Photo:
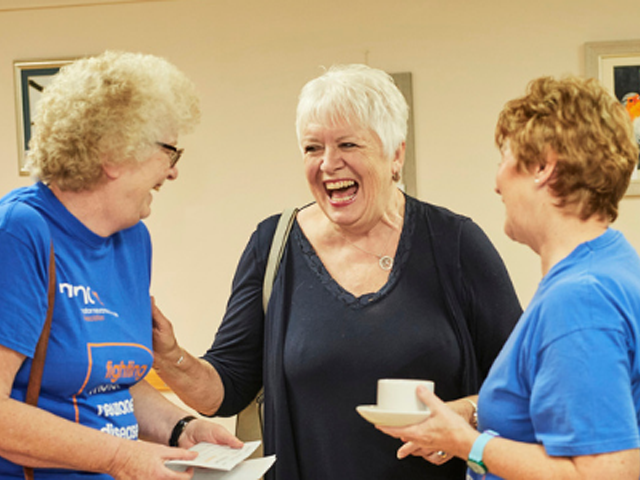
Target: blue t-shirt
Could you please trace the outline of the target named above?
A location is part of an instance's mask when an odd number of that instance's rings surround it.
[[[495,429],[502,437],[522,442],[542,444],[550,456],[574,456],[600,454],[640,447],[640,358],[636,355],[640,344],[640,258],[620,232],[609,228],[603,235],[579,246],[567,257],[554,266],[542,280],[535,295],[494,364],[480,392],[478,407],[480,430]],[[500,478],[488,473],[486,479]],[[470,472],[470,478],[482,478]]]
[[[120,437],[134,440],[138,438],[138,427],[129,388],[144,377],[152,363],[151,321],[149,287],[150,282],[151,246],[148,231],[142,223],[105,238],[93,233],[68,211],[45,185],[39,184],[15,190],[0,200],[0,304],[3,308],[0,323],[0,344],[28,357],[16,375],[11,397],[23,402],[33,357],[46,315],[48,271],[50,243],[53,239],[56,262],[56,292],[54,313],[38,406],[71,421]],[[106,475],[42,469],[36,471],[36,479],[112,478]],[[23,478],[22,468],[0,457],[0,478]]]

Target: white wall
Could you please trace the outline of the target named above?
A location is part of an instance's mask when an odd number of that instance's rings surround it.
[[[148,221],[155,248],[153,294],[174,323],[184,347],[199,353],[207,347],[223,313],[235,264],[257,221],[290,205],[300,205],[311,199],[305,184],[294,129],[294,114],[297,94],[304,83],[320,73],[320,64],[363,62],[393,72],[413,72],[416,139],[418,197],[471,216],[484,228],[504,257],[523,303],[527,304],[541,276],[536,256],[525,247],[511,243],[502,232],[503,208],[492,187],[499,155],[492,142],[495,119],[505,101],[522,93],[528,80],[541,75],[581,74],[584,67],[583,44],[588,41],[622,40],[640,38],[640,14],[635,0],[514,1],[402,0],[374,2],[370,0],[242,0],[181,0],[27,10],[5,10],[21,2],[0,0],[0,193],[31,182],[17,175],[17,150],[12,62],[19,60],[65,58],[97,53],[109,48],[139,51],[165,56],[193,78],[202,93],[203,121],[196,133],[180,140],[185,149],[178,181],[166,185],[153,202],[153,215]],[[617,226],[640,248],[640,199],[626,199]]]

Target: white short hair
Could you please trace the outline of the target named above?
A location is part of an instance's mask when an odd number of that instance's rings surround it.
[[[334,65],[322,75],[308,82],[301,91],[297,109],[296,128],[299,142],[304,127],[311,122],[333,125],[343,120],[374,131],[380,138],[385,153],[390,159],[406,139],[409,108],[405,99],[390,75],[383,71],[360,64]]]

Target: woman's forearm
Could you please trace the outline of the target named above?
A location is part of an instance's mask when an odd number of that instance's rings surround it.
[[[224,386],[218,373],[212,365],[206,361],[195,357],[184,350],[180,349],[172,355],[156,356],[154,364],[159,375],[162,379],[184,403],[201,413],[210,416],[215,414],[219,408],[224,397]]]
[[[490,472],[507,480],[541,480],[545,479],[588,480],[598,480],[604,478],[609,478],[619,480],[637,480],[640,476],[640,454],[637,449],[621,451],[597,455],[590,455],[570,457],[552,457],[548,455],[542,445],[523,443],[508,440],[498,437],[488,443],[483,454],[483,460]]]
[[[185,404],[205,415],[214,415],[219,408],[224,397],[224,389],[222,381],[218,373],[212,365],[193,356],[179,346],[171,323],[158,307],[152,297],[153,334],[154,356],[154,367],[161,378]]]
[[[166,398],[146,381],[142,381],[130,388],[131,395],[134,401],[136,418],[139,425],[139,438],[164,445],[168,445],[170,436],[173,429],[177,422],[182,418],[189,414]]]
[[[461,398],[453,401],[447,402],[447,405],[454,411],[463,418],[467,419],[468,423],[475,428],[477,428],[477,407],[478,395],[473,395],[467,397]]]
[[[117,461],[117,452],[125,440],[114,437],[56,416],[40,409],[9,398],[0,399],[0,429],[3,433],[0,437],[0,455],[10,461],[25,466],[37,468],[62,468],[95,472],[111,473]]]
[[[17,371],[25,360],[25,356],[15,351],[0,345],[0,416],[0,455],[12,462],[30,467],[43,467],[76,469],[95,472],[110,472],[112,468],[117,468],[117,453],[124,441],[90,428],[72,422],[35,407],[11,398],[11,391]]]

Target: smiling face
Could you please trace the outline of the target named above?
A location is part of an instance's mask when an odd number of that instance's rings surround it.
[[[139,162],[129,162],[105,167],[108,176],[115,176],[118,185],[117,204],[113,212],[122,218],[123,229],[134,225],[139,221],[148,217],[151,213],[152,191],[159,191],[165,180],[175,180],[178,175],[177,167],[170,167],[171,161],[165,149],[157,145],[151,151],[149,158]],[[176,142],[166,142],[172,146]]]
[[[504,231],[510,239],[532,246],[528,240],[531,228],[529,224],[532,220],[531,209],[533,200],[531,196],[535,185],[534,174],[518,168],[517,161],[512,152],[507,140],[501,148],[502,160],[497,171],[495,192],[500,195],[505,206],[505,218]]]
[[[383,152],[383,147],[378,135],[369,129],[353,126],[344,121],[333,125],[323,125],[316,123],[308,123],[301,131],[301,148],[303,153],[305,173],[311,191],[317,203],[329,220],[343,228],[353,228],[366,229],[371,228],[376,224],[392,202],[392,196],[397,189],[392,179],[393,173],[401,169],[404,156],[404,148],[400,148],[393,159],[386,158]]]

